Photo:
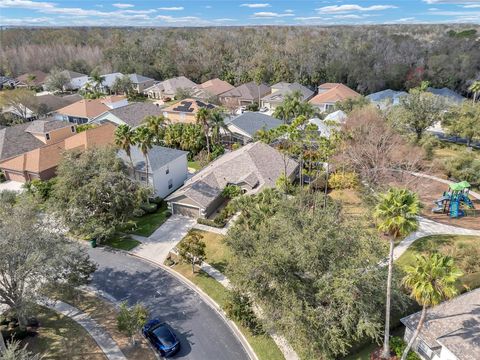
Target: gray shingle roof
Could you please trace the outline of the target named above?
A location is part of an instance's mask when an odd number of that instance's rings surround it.
[[[40,132],[39,130],[51,129],[47,131],[72,125],[70,123],[56,120],[52,120],[52,118],[48,118],[43,120],[38,120],[0,129],[0,160],[6,159],[35,149],[45,145],[44,143],[32,135],[33,130],[37,131],[36,133]]]
[[[131,103],[125,106],[120,107],[115,109],[109,110],[109,112],[123,121],[127,124],[132,127],[136,127],[140,125],[144,121],[145,117],[150,116],[158,116],[162,114],[162,109],[156,105],[149,102],[141,102],[137,103]]]
[[[265,187],[275,187],[275,183],[279,176],[283,174],[285,167],[284,158],[282,154],[272,147],[261,142],[255,142],[247,145],[235,151],[225,154],[211,163],[192,177],[191,179],[187,180],[184,186],[169,196],[166,200],[171,201],[178,197],[185,196],[191,199],[198,204],[201,208],[206,209],[221,193],[224,187],[228,184],[239,184],[244,182],[251,187],[250,193],[254,193],[259,191]],[[292,175],[297,168],[298,164],[292,159],[287,158],[287,176]]]
[[[70,80],[76,78],[81,77],[88,76],[88,75],[73,71],[69,70],[65,70],[61,72],[66,75]]]
[[[189,153],[188,152],[171,148],[170,148],[155,145],[148,151],[147,156],[149,164],[149,172],[154,171],[163,167],[171,162],[176,159]],[[131,148],[131,155],[134,166],[137,170],[142,171],[146,170],[145,162],[145,158],[142,152],[136,145]],[[121,158],[127,163],[130,161],[128,157],[124,151],[120,150],[118,153]]]
[[[168,95],[174,95],[178,89],[190,89],[198,85],[184,76],[180,76],[174,78],[168,79],[158,83],[149,88],[145,90],[146,92],[150,90],[161,91]]]
[[[135,84],[137,84],[149,81],[154,80],[154,79],[141,75],[137,74],[130,74],[129,76],[131,81]]]
[[[279,103],[283,101],[286,95],[294,92],[295,91],[299,91],[302,95],[301,101],[306,101],[311,98],[314,94],[314,92],[306,87],[296,82],[294,83],[288,83],[282,82],[274,85],[271,87],[277,89],[275,92],[262,98],[262,101]]]
[[[389,100],[393,101],[395,99],[409,94],[403,91],[397,91],[389,89],[387,89],[385,90],[370,94],[370,95],[366,96],[366,98],[373,102],[380,102],[384,101]]]
[[[64,96],[62,97],[50,94],[43,95],[34,97],[37,104],[43,104],[47,107],[49,112],[55,111],[62,108],[74,103],[82,99],[81,95],[76,94]]]
[[[480,289],[475,289],[446,302],[427,310],[426,320],[419,336],[432,350],[439,349],[441,343],[460,360],[477,360],[480,353]],[[407,326],[414,331],[420,318],[420,311],[400,320]]]
[[[254,112],[244,112],[244,113],[231,120],[228,124],[229,125],[231,124],[240,129],[244,132],[250,135],[251,138],[253,138],[257,131],[262,130],[260,129],[269,130],[278,127],[284,123],[280,120],[262,113]]]
[[[447,88],[446,87],[438,89],[430,87],[429,88],[428,86],[427,91],[435,95],[437,95],[448,99],[449,100],[456,102],[461,102],[465,100],[465,98],[454,91]]]
[[[255,82],[250,82],[239,86],[233,89],[221,94],[220,97],[235,97],[239,98],[243,100],[250,101],[258,100],[259,94],[261,98],[270,93],[271,90],[270,87],[264,84],[257,85]],[[259,93],[260,89],[260,94]]]

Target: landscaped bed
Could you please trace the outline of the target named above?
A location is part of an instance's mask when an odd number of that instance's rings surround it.
[[[104,245],[112,247],[118,249],[128,251],[132,250],[134,248],[140,244],[140,241],[133,239],[127,234],[118,233],[112,238],[107,240],[102,244]]]
[[[166,203],[162,203],[156,212],[150,214],[146,214],[140,217],[134,217],[132,220],[133,224],[133,230],[129,231],[129,233],[141,236],[148,237],[159,227],[167,220],[170,215],[170,213],[167,207]]]
[[[459,289],[463,291],[480,287],[480,237],[476,236],[442,235],[435,235],[422,238],[414,242],[400,258],[395,262],[401,267],[413,264],[416,254],[428,254],[436,252],[453,257],[457,266],[463,271],[464,275],[460,280]]]

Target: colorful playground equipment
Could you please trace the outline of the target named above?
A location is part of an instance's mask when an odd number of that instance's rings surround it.
[[[470,187],[470,185],[466,180],[461,182],[452,184],[449,187],[449,191],[445,191],[442,197],[434,202],[437,205],[432,210],[433,213],[448,213],[451,218],[457,218],[462,217],[467,215],[466,209],[474,209],[474,205],[468,196]]]

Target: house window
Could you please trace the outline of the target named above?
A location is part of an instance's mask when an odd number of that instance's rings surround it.
[[[166,172],[164,173],[169,174],[169,166],[168,168],[167,166],[166,171]]]
[[[141,180],[142,181],[146,181],[146,177],[143,175],[140,176]]]
[[[47,141],[50,140],[50,136],[49,133],[46,133],[45,136]]]
[[[73,126],[71,126],[71,132],[74,133],[75,133],[75,127]]]
[[[168,189],[171,189],[173,186],[173,181],[174,180],[170,179],[168,181]]]

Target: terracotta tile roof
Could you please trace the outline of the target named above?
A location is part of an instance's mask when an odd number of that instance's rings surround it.
[[[318,91],[319,93],[308,102],[314,105],[318,105],[326,103],[333,103],[344,100],[349,98],[353,98],[361,95],[343,84],[337,83],[326,83],[321,85],[320,84]]]
[[[94,118],[107,111],[111,109],[105,104],[113,103],[124,100],[126,98],[122,95],[115,95],[109,96],[99,99],[83,99],[72,104],[57,110],[59,114],[78,117],[90,119]]]
[[[113,143],[114,139],[115,125],[108,123],[107,124],[84,131],[74,135],[59,142],[41,147],[24,153],[11,159],[0,163],[0,168],[21,172],[29,172],[38,174],[44,171],[58,166],[64,151],[78,149],[83,150],[99,146],[105,146]]]
[[[207,81],[197,86],[196,88],[204,91],[211,95],[216,96],[217,96],[227,91],[234,89],[234,86],[225,81],[216,78]]]

